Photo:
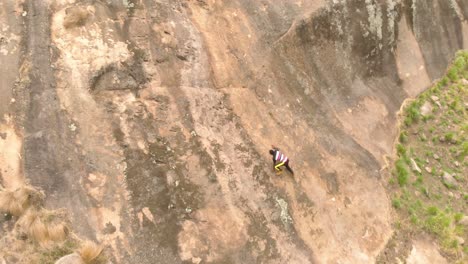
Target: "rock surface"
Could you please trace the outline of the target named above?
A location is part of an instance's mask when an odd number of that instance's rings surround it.
[[[424,239],[420,239],[413,242],[412,250],[406,261],[407,264],[415,264],[438,263],[443,264],[448,263],[446,259],[440,254],[436,246],[428,240]]]
[[[47,193],[47,207],[69,209],[74,230],[81,236],[99,240],[109,248],[115,263],[153,263],[156,259],[169,263],[372,263],[392,234],[390,204],[382,184],[385,180],[380,171],[384,155],[391,153],[396,132],[396,113],[404,99],[418,94],[443,73],[456,50],[468,47],[468,5],[463,1],[377,1],[270,0],[262,1],[162,1],[148,0],[134,1],[13,0],[0,3],[0,52],[2,63],[0,70],[0,132],[7,135],[0,138],[0,161],[2,184],[10,187],[20,185],[27,179]],[[272,143],[281,147],[291,160],[295,175],[278,177],[272,172],[268,149]],[[344,204],[344,196],[355,202]],[[111,225],[113,232],[101,232]]]
[[[82,260],[82,259],[77,253],[73,253],[62,257],[54,263],[57,264],[85,264]]]
[[[459,245],[464,245],[465,241],[462,237],[457,236],[456,239]]]
[[[458,222],[463,225],[468,226],[468,216],[465,216]]]

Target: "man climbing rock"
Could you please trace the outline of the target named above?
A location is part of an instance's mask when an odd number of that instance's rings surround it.
[[[272,145],[272,149],[268,152],[273,156],[273,166],[277,173],[277,174],[281,173],[282,170],[281,169],[282,166],[286,167],[287,170],[291,172],[292,175],[295,175],[294,174],[293,170],[289,167],[289,158],[282,153],[281,153],[279,149],[273,146]]]

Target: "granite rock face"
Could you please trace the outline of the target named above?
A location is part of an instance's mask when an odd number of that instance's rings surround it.
[[[350,0],[183,1],[129,0],[88,1],[58,0],[53,1],[10,0],[0,3],[0,57],[4,66],[0,70],[0,127],[5,136],[0,138],[0,157],[2,186],[15,186],[26,179],[45,190],[48,208],[68,208],[71,213],[74,230],[81,236],[100,241],[109,247],[117,263],[373,263],[392,233],[390,207],[380,169],[384,164],[383,155],[390,155],[396,133],[396,113],[404,99],[417,95],[442,75],[457,50],[468,47],[468,4],[461,0],[400,1]],[[290,159],[295,175],[274,175],[268,150],[272,144],[281,148]],[[109,224],[114,232],[105,231]]]

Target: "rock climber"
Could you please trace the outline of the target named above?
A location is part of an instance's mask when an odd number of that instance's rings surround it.
[[[278,175],[279,174],[280,174],[282,170],[281,169],[282,166],[286,167],[287,171],[288,170],[293,176],[294,174],[293,170],[289,167],[289,158],[282,153],[280,152],[279,148],[272,146],[272,150],[271,148],[269,152],[273,157],[273,166]]]

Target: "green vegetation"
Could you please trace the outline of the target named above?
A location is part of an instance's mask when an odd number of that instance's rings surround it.
[[[452,68],[448,71],[447,75],[449,79],[453,82],[457,81],[458,79],[458,73],[456,68]]]
[[[415,122],[418,122],[420,118],[420,114],[419,110],[421,106],[418,102],[419,101],[413,101],[406,109],[406,116],[404,120],[404,124],[407,126],[409,126]]]
[[[50,249],[43,251],[40,257],[40,263],[48,264],[48,263],[52,264],[56,262],[57,260],[66,255],[73,253],[78,247],[78,246],[77,242],[71,239],[68,239],[68,240],[62,243],[54,245]]]
[[[462,144],[461,149],[460,160],[464,160],[465,158],[468,154],[468,141],[464,141]]]
[[[467,247],[460,244],[460,238],[467,238],[468,234],[466,228],[460,222],[468,208],[468,194],[464,192],[468,187],[468,163],[464,160],[468,153],[468,117],[466,101],[468,103],[468,51],[458,52],[452,66],[447,71],[447,75],[421,94],[403,109],[401,118],[403,122],[395,149],[397,155],[389,184],[393,191],[392,206],[399,214],[398,227],[403,231],[410,233],[418,230],[432,235],[438,242],[443,251],[455,262],[460,261],[461,252],[467,252]],[[425,113],[421,111],[421,107],[429,102],[432,107],[432,112]]]
[[[447,132],[444,136],[445,140],[447,141],[451,141],[453,140],[455,136],[454,132]]]
[[[402,143],[406,143],[408,139],[408,135],[407,131],[402,131],[400,134],[399,138],[399,142]]]
[[[402,186],[406,185],[408,181],[408,177],[409,173],[403,160],[399,159],[395,164],[397,175],[398,182],[400,186]]]
[[[392,206],[397,209],[401,208],[401,203],[400,199],[396,198],[395,197],[392,201]]]
[[[397,147],[397,153],[399,157],[403,157],[406,156],[406,149],[404,145],[400,144],[398,144]]]
[[[456,214],[455,215],[455,220],[457,223],[462,219],[464,215],[462,213],[458,213]]]

